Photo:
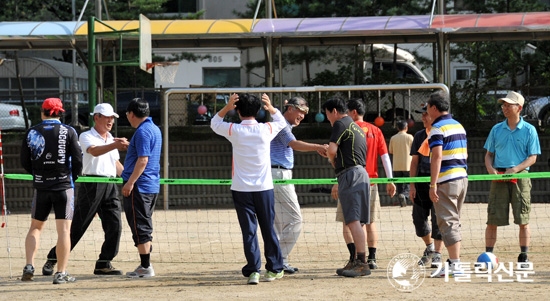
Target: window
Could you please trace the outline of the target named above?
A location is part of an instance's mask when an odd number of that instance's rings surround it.
[[[470,69],[456,69],[455,72],[455,76],[456,80],[468,80],[470,77]]]
[[[169,0],[163,5],[166,9],[166,13],[193,13],[197,12],[197,6],[198,8],[197,2],[199,1],[195,0]]]
[[[203,84],[207,86],[222,87],[240,87],[240,68],[203,68]]]
[[[59,80],[56,76],[55,78],[36,78],[36,88],[39,89],[49,89],[58,90],[59,88]]]

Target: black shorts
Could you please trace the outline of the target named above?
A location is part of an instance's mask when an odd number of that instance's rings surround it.
[[[57,191],[37,190],[34,190],[31,213],[31,218],[41,221],[46,221],[51,211],[52,206],[54,208],[55,218],[57,219],[72,220],[74,212],[74,189],[70,189]]]
[[[152,217],[156,201],[158,197],[158,193],[140,193],[135,185],[134,188],[129,196],[123,199],[126,218],[132,233],[132,237],[136,246],[142,244],[152,241],[152,236],[153,226]]]

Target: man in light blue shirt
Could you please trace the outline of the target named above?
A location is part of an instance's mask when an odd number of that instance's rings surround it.
[[[292,179],[292,170],[294,166],[294,150],[299,151],[316,151],[325,158],[328,145],[313,144],[302,141],[296,139],[292,132],[292,128],[299,125],[309,110],[307,102],[301,97],[292,97],[285,105],[286,109],[284,114],[287,126],[281,130],[271,142],[270,152],[271,154],[272,175],[273,179]],[[275,216],[274,227],[278,236],[283,259],[283,268],[285,273],[292,274],[299,270],[292,266],[288,263],[288,257],[296,243],[301,232],[302,226],[302,218],[300,207],[295,189],[294,184],[287,184],[283,185],[274,185],[275,209]]]
[[[530,166],[536,162],[537,155],[541,154],[540,144],[536,130],[532,125],[524,121],[520,114],[524,104],[524,97],[518,93],[511,91],[506,97],[498,100],[501,105],[506,120],[494,126],[489,135],[484,147],[487,151],[485,158],[485,165],[489,174],[503,174],[527,173]],[[497,227],[509,225],[509,207],[511,203],[514,219],[514,223],[520,226],[519,239],[521,252],[518,257],[518,262],[523,262],[521,268],[529,268],[527,253],[530,241],[529,215],[531,208],[530,202],[531,182],[529,178],[521,179],[492,181],[488,205],[488,220],[485,234],[486,252],[493,252],[497,237]]]

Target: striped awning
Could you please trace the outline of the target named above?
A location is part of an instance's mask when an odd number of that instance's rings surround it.
[[[430,16],[395,16],[276,19],[261,19],[254,21],[250,19],[200,20],[151,20],[153,48],[194,47],[249,47],[262,45],[262,39],[271,38],[278,44],[287,45],[324,45],[374,43],[402,43],[435,42],[439,33],[444,33],[450,41],[511,40],[550,40],[550,12],[528,12],[524,13],[443,15],[435,15],[430,25]],[[81,47],[85,47],[88,29],[87,22],[0,22],[0,49],[68,49],[72,40]],[[117,30],[134,29],[139,26],[139,21],[103,21]],[[111,30],[98,22],[94,28],[97,33]],[[129,36],[128,40],[137,39],[137,36]]]

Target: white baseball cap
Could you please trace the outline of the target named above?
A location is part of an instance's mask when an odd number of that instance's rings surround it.
[[[113,117],[119,118],[119,116],[118,114],[114,112],[113,107],[108,103],[103,103],[96,105],[96,106],[93,113],[89,113],[91,114],[89,115],[100,114],[107,117],[115,116]]]
[[[502,98],[498,100],[499,103],[508,102],[506,103],[514,104],[518,104],[523,107],[524,103],[524,97],[520,94],[516,92],[512,91],[510,91],[505,98]]]

